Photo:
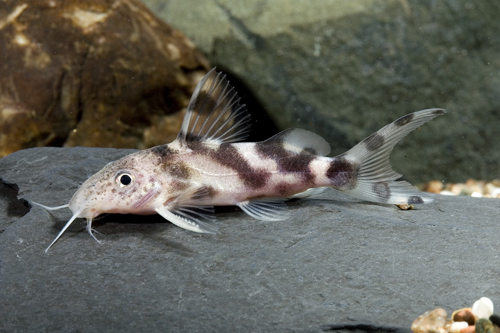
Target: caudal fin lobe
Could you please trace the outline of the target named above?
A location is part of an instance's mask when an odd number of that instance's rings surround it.
[[[391,168],[389,158],[390,154],[396,143],[412,131],[434,118],[447,112],[443,109],[427,109],[406,115],[387,125],[362,141],[341,157],[351,165],[357,166],[352,184],[345,192],[354,197],[374,202],[390,204],[420,204],[432,202],[434,198],[419,191],[409,183],[404,181],[395,181],[402,176]],[[333,183],[336,180],[332,178]]]

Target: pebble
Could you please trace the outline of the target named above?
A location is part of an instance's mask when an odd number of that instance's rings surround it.
[[[477,301],[475,302],[472,308],[472,312],[477,318],[482,319],[482,318],[487,319],[491,316],[493,315],[493,311],[494,309],[492,301],[488,298],[486,297],[482,297]]]
[[[414,205],[410,204],[396,204],[396,206],[402,210],[412,210],[414,209]]]
[[[492,301],[486,297],[482,297],[475,302],[472,308],[464,308],[456,310],[452,314],[451,319],[447,319],[447,312],[441,308],[436,308],[435,310],[426,312],[413,321],[411,328],[412,332],[417,333],[500,333],[500,316],[493,314],[494,307]]]
[[[438,333],[445,333],[447,332],[444,327],[446,323],[447,317],[447,312],[441,308],[434,309],[436,310],[426,312],[417,318],[412,324],[411,328],[412,332],[417,333],[429,333],[433,332]]]
[[[455,195],[453,196],[463,195],[475,197],[500,198],[500,179],[496,179],[491,181],[484,181],[469,179],[464,183],[444,183],[438,180],[433,180],[418,187],[424,191],[444,195]]]
[[[476,320],[471,308],[465,308],[454,311],[451,317],[454,322],[467,322],[469,326],[470,325],[474,325]]]
[[[463,321],[456,321],[452,323],[447,330],[450,333],[460,333],[462,329],[469,327],[469,325],[467,322]]]
[[[491,321],[485,318],[482,318],[478,320],[478,321],[475,325],[475,333],[494,333],[494,330],[493,325]]]

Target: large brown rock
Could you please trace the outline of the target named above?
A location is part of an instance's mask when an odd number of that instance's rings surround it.
[[[47,145],[125,147],[143,148],[170,141],[177,132],[190,96],[197,82],[209,67],[207,61],[188,38],[158,19],[138,0],[94,0],[80,1],[32,0],[26,1],[6,0],[0,7],[0,157],[22,148]]]

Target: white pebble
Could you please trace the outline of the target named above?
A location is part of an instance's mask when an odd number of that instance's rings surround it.
[[[480,194],[482,193],[476,192],[475,191],[471,193],[471,197],[481,197],[484,195]]]
[[[479,319],[484,318],[489,319],[489,318],[493,313],[494,309],[492,301],[488,298],[487,297],[483,297],[481,298],[475,302],[472,308],[472,313]]]
[[[467,322],[463,321],[459,321],[457,322],[453,322],[450,327],[449,330],[450,333],[458,333],[464,328],[468,327],[469,325]]]
[[[450,191],[441,191],[440,194],[442,195],[451,196],[455,196],[456,194]]]

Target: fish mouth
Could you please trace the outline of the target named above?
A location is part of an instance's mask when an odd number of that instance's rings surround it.
[[[161,191],[157,188],[155,188],[151,190],[144,196],[132,206],[133,211],[142,207],[148,203],[159,195]]]

